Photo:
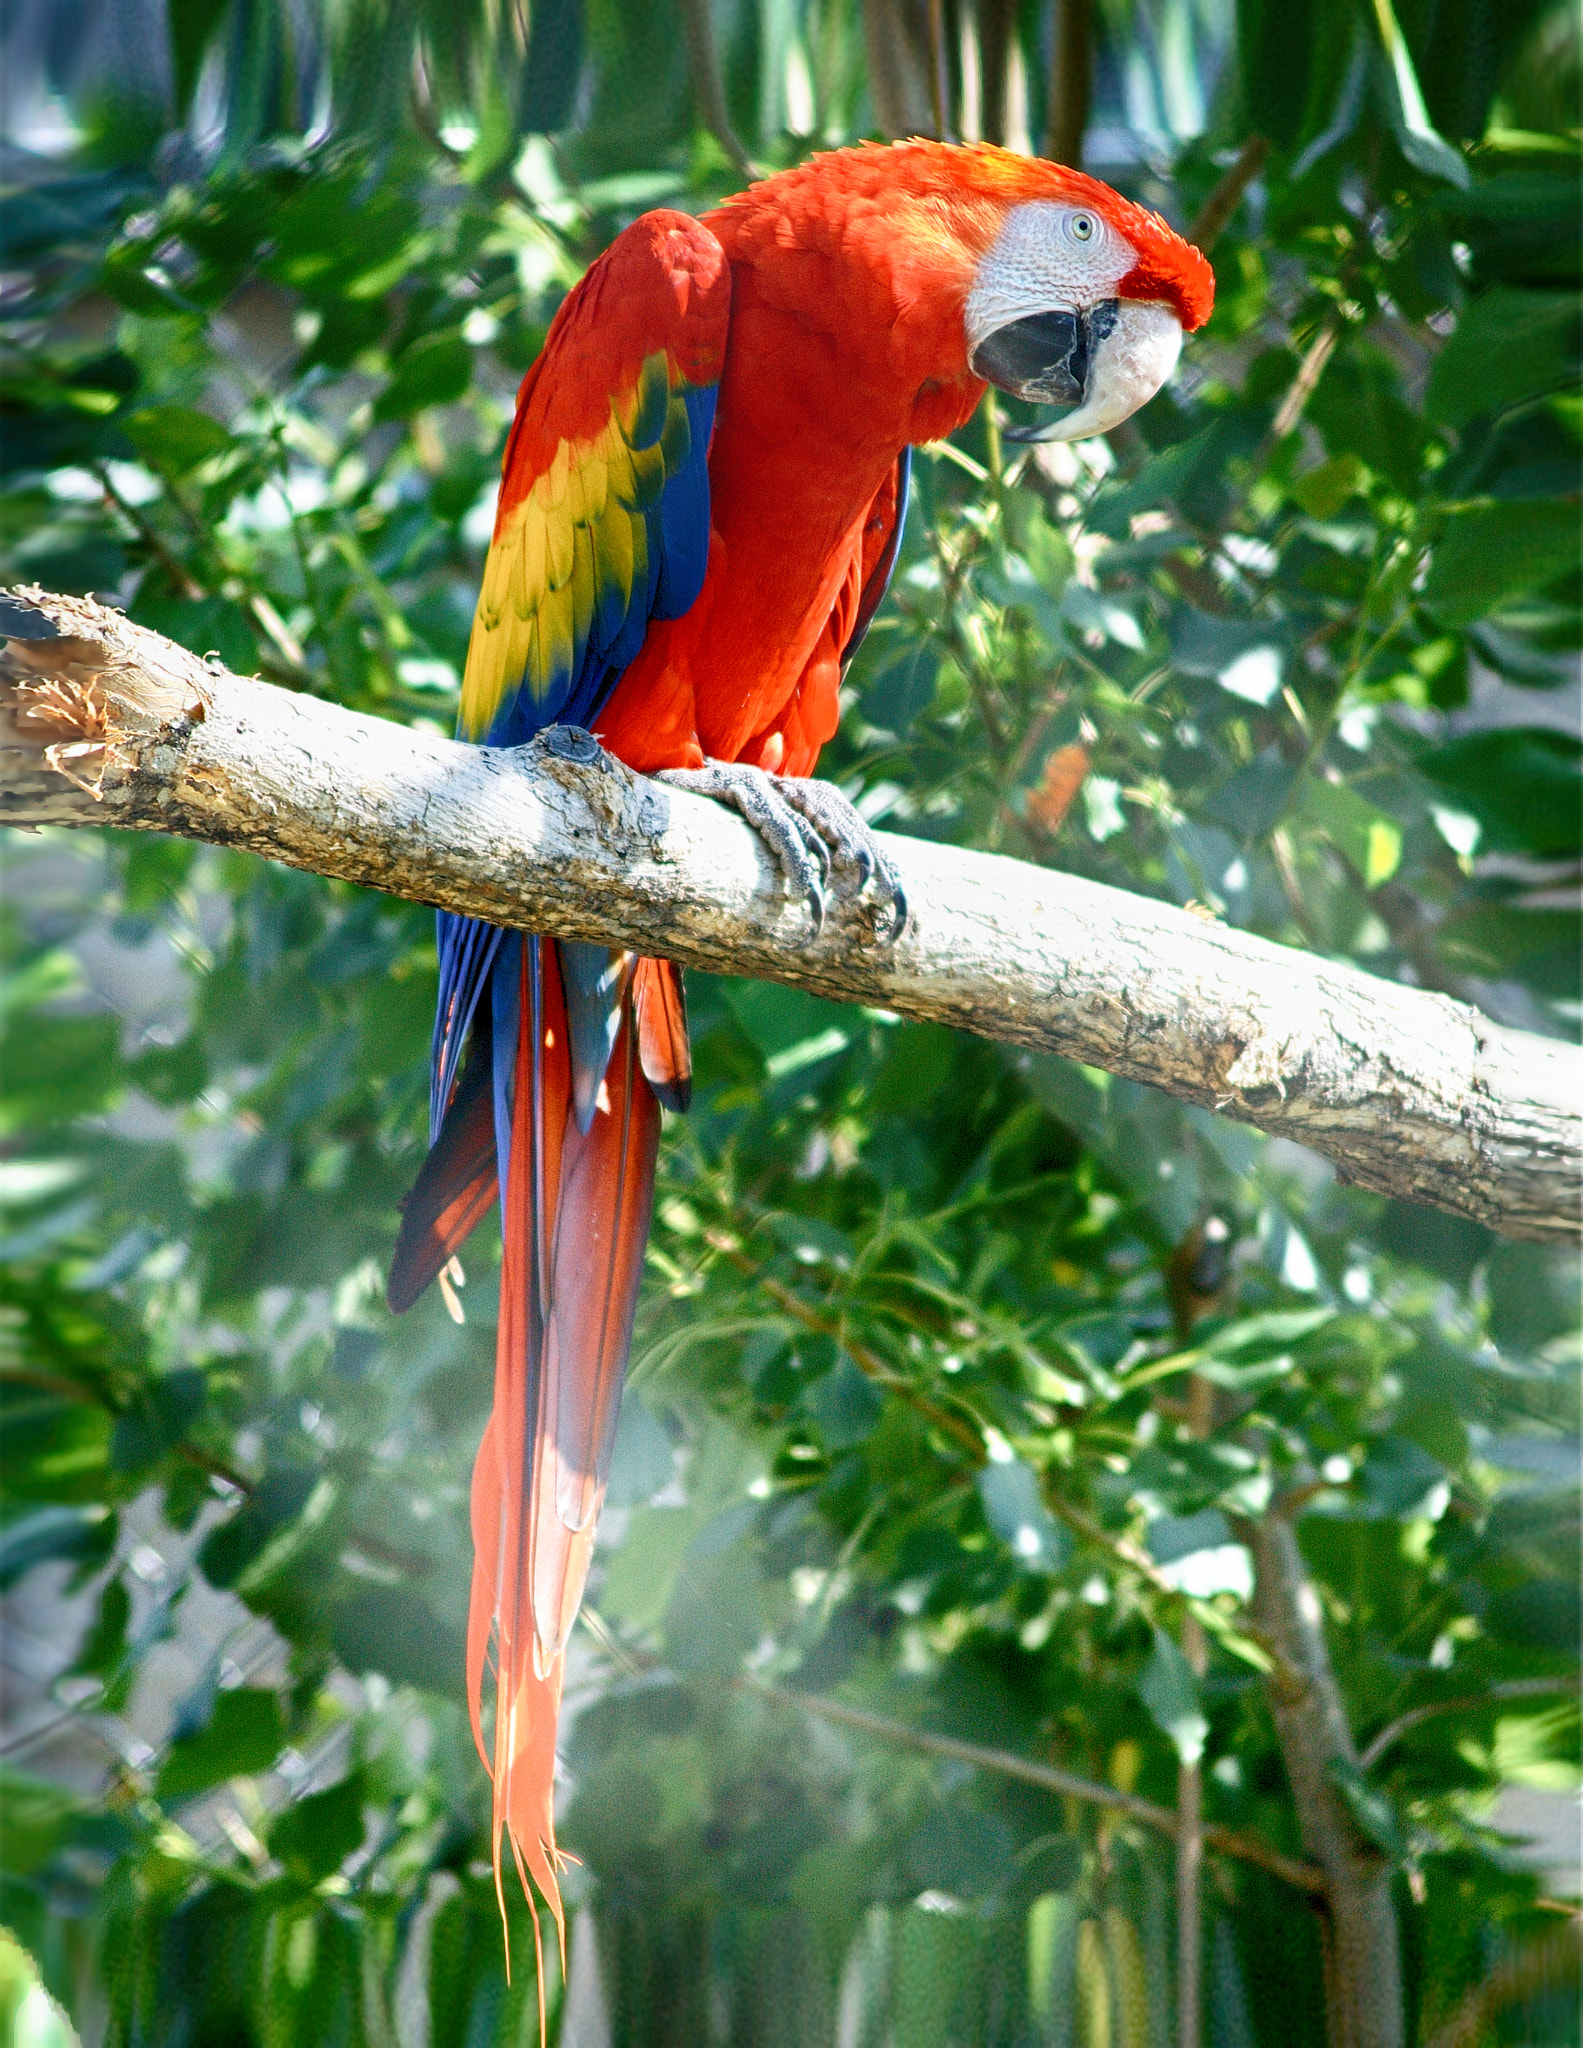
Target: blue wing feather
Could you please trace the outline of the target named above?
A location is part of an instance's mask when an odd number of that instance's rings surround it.
[[[596,600],[582,646],[574,651],[575,668],[537,700],[526,687],[508,694],[483,743],[496,746],[523,745],[553,722],[591,727],[642,645],[651,620],[680,617],[697,601],[707,571],[710,533],[710,496],[707,461],[718,390],[715,385],[683,387],[687,445],[668,447],[677,464],[643,518],[648,543],[646,573],[634,580],[629,603],[617,614],[619,595],[608,590]],[[498,927],[443,911],[438,913],[439,999],[433,1043],[430,1122],[432,1144],[452,1095],[469,1026],[486,984],[494,1007],[497,1139],[502,1187],[505,1183],[510,1118],[509,1076],[500,1063],[513,1057],[520,951]],[[587,1127],[614,1034],[606,969],[589,959],[564,977],[579,1123]],[[646,404],[635,430],[657,444],[666,425],[664,405]],[[513,1022],[507,1029],[501,1006],[509,1004]]]

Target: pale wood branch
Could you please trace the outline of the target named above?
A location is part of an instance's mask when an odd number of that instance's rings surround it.
[[[524,929],[631,946],[701,968],[754,976],[1077,1059],[1293,1139],[1330,1158],[1343,1179],[1465,1215],[1512,1236],[1566,1239],[1574,1233],[1583,1120],[1583,1058],[1573,1046],[1501,1027],[1446,996],[1389,982],[1153,901],[1047,869],[903,836],[885,837],[913,910],[907,931],[889,943],[868,900],[839,900],[817,934],[806,905],[786,892],[758,837],[722,807],[638,777],[579,737],[553,733],[518,751],[476,749],[231,674],[90,601],[31,591],[0,601],[0,629],[11,633],[0,667],[0,823],[151,829],[248,849],[295,866]]]

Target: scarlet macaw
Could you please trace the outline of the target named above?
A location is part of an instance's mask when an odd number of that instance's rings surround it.
[[[1072,409],[1043,435],[1074,438],[1110,429],[1155,394],[1213,302],[1210,265],[1159,218],[1085,175],[996,149],[913,142],[835,151],[768,179],[701,219],[661,210],[638,219],[599,257],[560,308],[521,387],[462,690],[459,733],[485,745],[519,745],[553,724],[588,727],[623,762],[735,802],[819,910],[829,851],[877,878],[905,917],[884,859],[837,791],[807,779],[837,723],[840,676],[885,591],[905,518],[911,450],[964,425],[987,386]],[[552,1799],[556,1722],[567,1638],[583,1591],[610,1459],[649,1219],[661,1109],[686,1106],[690,1071],[681,976],[672,963],[520,934],[441,912],[429,1156],[406,1207],[388,1290],[398,1311],[436,1277],[502,1187],[504,1240],[494,1406],[474,1468],[467,1675],[474,1734],[493,1783],[492,1851],[499,1890],[502,1833],[562,1925]],[[483,1739],[482,1694],[491,1648],[496,1682],[492,1744]]]

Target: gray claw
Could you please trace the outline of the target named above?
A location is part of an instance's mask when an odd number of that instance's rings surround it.
[[[810,778],[777,777],[745,764],[710,762],[698,770],[663,770],[655,778],[732,805],[765,841],[788,883],[802,891],[809,903],[816,932],[822,927],[833,862],[848,863],[856,869],[859,889],[874,881],[889,900],[892,939],[905,929],[908,912],[901,881],[859,813],[833,784]]]
[[[829,853],[816,829],[785,801],[774,778],[747,764],[710,762],[700,769],[674,769],[659,771],[655,779],[725,803],[736,809],[766,844],[787,883],[807,898],[816,934],[823,925],[829,867]]]
[[[776,784],[785,803],[814,826],[836,859],[851,863],[856,868],[860,890],[874,880],[889,901],[891,913],[891,939],[900,935],[907,923],[907,904],[901,881],[864,819],[835,785],[812,778],[780,778]]]

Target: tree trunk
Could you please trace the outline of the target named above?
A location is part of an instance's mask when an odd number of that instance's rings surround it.
[[[1240,1524],[1237,1533],[1252,1551],[1256,1576],[1251,1616],[1263,1645],[1277,1660],[1267,1688],[1306,1852],[1324,1873],[1323,1926],[1328,2038],[1332,2048],[1402,2048],[1404,2023],[1398,1929],[1391,1891],[1391,1868],[1377,1849],[1361,1835],[1332,1776],[1333,1764],[1357,1770],[1357,1753],[1328,1654],[1319,1597],[1307,1573],[1290,1519],[1274,1510],[1260,1519]]]

